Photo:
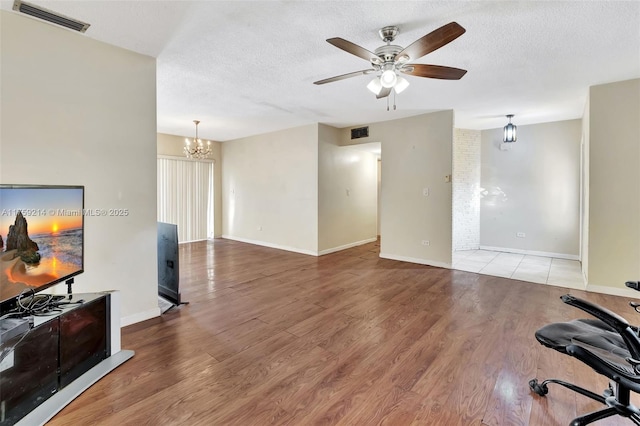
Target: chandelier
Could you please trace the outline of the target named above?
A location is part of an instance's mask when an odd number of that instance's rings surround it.
[[[187,138],[185,138],[185,142],[184,151],[186,157],[196,159],[205,159],[210,157],[212,152],[211,147],[211,142],[207,141],[205,146],[203,141],[198,138],[198,125],[201,121],[195,120],[194,121],[196,128],[195,137],[193,143]]]

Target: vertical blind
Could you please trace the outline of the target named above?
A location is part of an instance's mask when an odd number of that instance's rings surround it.
[[[212,238],[214,233],[213,226],[214,220],[213,195],[214,187],[213,183],[214,175],[213,171],[214,163],[209,161],[199,161],[164,158],[158,158],[157,174],[158,172],[158,192],[157,196],[158,208],[158,221],[177,225],[179,242],[194,241]]]

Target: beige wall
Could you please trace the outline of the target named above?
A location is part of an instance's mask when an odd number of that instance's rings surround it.
[[[369,124],[369,137],[350,141],[350,129],[343,129],[342,143],[345,145],[380,141],[382,145],[381,166],[381,197],[380,201],[381,257],[439,266],[450,266],[452,253],[452,187],[450,182],[445,182],[445,176],[451,176],[452,170],[453,111],[443,111],[407,118]],[[429,196],[422,195],[425,188],[429,188]],[[429,241],[429,246],[423,245],[422,240]]]
[[[606,286],[624,288],[624,282],[630,280],[638,280],[640,276],[640,176],[638,172],[640,161],[640,79],[626,81],[590,87],[589,97],[589,203],[588,272],[589,286]]]
[[[341,129],[320,124],[318,130],[318,250],[320,254],[355,245],[355,244],[375,240],[377,235],[377,157],[370,153],[339,145],[342,134]]]
[[[318,240],[318,124],[300,127],[224,142],[221,149],[224,162],[222,169],[223,237],[311,254],[317,254]]]
[[[214,237],[220,237],[222,233],[222,144],[219,142],[211,141],[212,153],[212,158],[215,162],[214,167]],[[180,136],[158,133],[157,136],[157,154],[167,156],[184,157],[183,149],[185,136]]]
[[[76,292],[121,290],[123,323],[128,324],[159,315],[157,299],[156,210],[156,93],[155,59],[95,41],[85,36],[9,12],[0,11],[1,57],[2,68],[1,76],[0,183],[85,185],[85,208],[90,209],[122,208],[130,211],[127,217],[85,217],[85,272],[76,278],[74,288]]]
[[[518,126],[518,141],[508,145],[509,150],[501,150],[503,128],[482,131],[481,172],[481,186],[484,190],[481,201],[480,230],[480,246],[504,249],[514,249],[538,254],[561,255],[578,259],[580,234],[579,224],[581,120],[570,120],[557,122]],[[516,236],[520,232],[525,233],[525,238]]]

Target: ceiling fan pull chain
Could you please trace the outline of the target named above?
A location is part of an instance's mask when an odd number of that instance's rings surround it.
[[[389,105],[389,98],[387,95],[386,99],[387,103],[387,111],[388,111],[390,110]]]
[[[396,109],[396,93],[394,89],[393,94],[394,92],[394,101],[393,108],[395,112]]]

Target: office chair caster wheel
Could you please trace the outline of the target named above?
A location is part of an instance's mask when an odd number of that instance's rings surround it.
[[[531,390],[540,396],[544,397],[548,392],[548,388],[546,384],[544,383],[540,384],[537,379],[533,379],[529,381],[529,386]]]

